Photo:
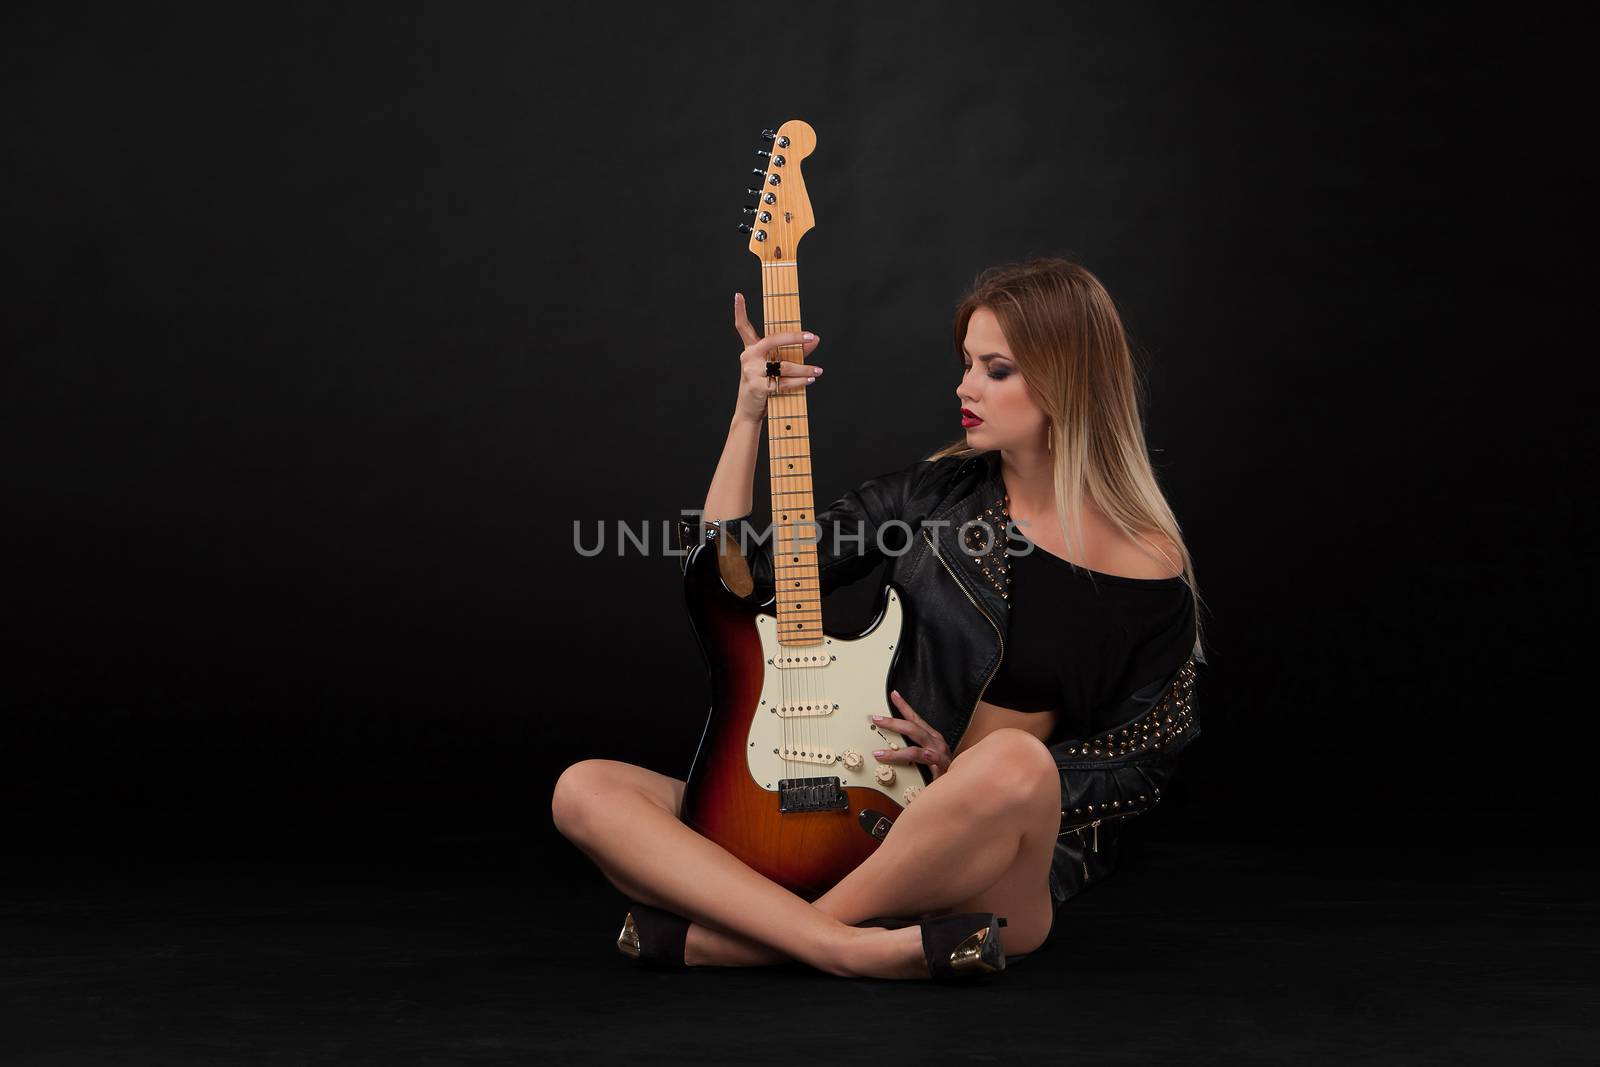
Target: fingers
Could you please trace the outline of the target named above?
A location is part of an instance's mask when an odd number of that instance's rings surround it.
[[[812,367],[795,361],[780,361],[776,391],[765,374],[765,360],[752,360],[744,365],[743,371],[748,388],[761,393],[789,393],[799,391],[817,379],[822,372],[821,367]]]
[[[785,377],[814,377],[821,373],[821,368],[791,360],[780,360],[780,374]],[[756,360],[758,372],[765,377],[765,360]]]
[[[897,690],[890,690],[890,696],[891,700],[901,711],[905,717],[915,722],[920,723],[924,721],[911,707]]]
[[[742,294],[734,293],[734,326],[746,346],[754,345],[761,339],[748,319]]]
[[[794,353],[795,356],[812,353],[820,340],[815,334],[809,335],[802,331],[784,331],[761,338],[746,348],[745,353],[762,360],[781,358],[778,350],[789,349],[800,349],[803,353]]]
[[[881,723],[909,736],[923,745],[936,741],[943,744],[942,734],[932,728],[909,704],[897,690],[890,690],[890,698],[904,718],[900,722],[905,724],[905,728],[894,725],[895,720],[886,717]],[[875,715],[874,722],[879,721]]]
[[[929,745],[933,743],[932,731],[924,724],[904,719],[896,719],[892,717],[875,715],[871,717],[875,726],[895,731],[919,745]]]
[[[878,762],[887,763],[908,764],[920,762],[931,762],[935,754],[919,746],[908,746],[901,749],[893,749],[875,750],[873,754]]]
[[[807,331],[786,331],[761,337],[749,321],[742,294],[736,293],[734,299],[734,325],[747,349],[758,349],[762,352],[768,352],[775,348],[803,347],[808,354],[820,339]],[[774,358],[766,355],[761,358]]]

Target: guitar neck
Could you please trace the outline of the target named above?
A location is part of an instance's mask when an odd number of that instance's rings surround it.
[[[806,390],[800,389],[770,397],[766,406],[773,529],[773,556],[779,642],[786,646],[816,645],[823,640],[814,512],[810,438]],[[797,262],[765,261],[762,265],[764,330],[769,333],[801,330]],[[804,346],[792,345],[776,349],[776,359],[804,363]]]

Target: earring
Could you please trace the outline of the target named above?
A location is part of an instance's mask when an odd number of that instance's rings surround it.
[[[1053,422],[1047,422],[1047,435],[1046,437],[1047,451],[1053,453]]]

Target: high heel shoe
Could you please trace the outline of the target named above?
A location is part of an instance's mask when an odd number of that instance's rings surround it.
[[[885,917],[869,919],[853,924],[859,927],[869,926],[898,929],[913,925],[920,926],[925,960],[932,978],[949,981],[1000,971],[1005,967],[1005,956],[999,930],[1007,925],[1007,919],[990,913],[958,913],[919,921]]]
[[[645,966],[666,969],[684,968],[684,950],[690,921],[674,913],[648,905],[630,901],[630,908],[616,943],[619,951],[637,960]]]

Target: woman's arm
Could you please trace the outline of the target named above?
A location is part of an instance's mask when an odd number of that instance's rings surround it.
[[[703,518],[708,521],[747,515],[752,511],[752,486],[762,427],[761,421],[736,413],[730,422],[726,441],[708,491],[703,510]]]
[[[735,411],[705,502],[699,527],[679,519],[680,548],[686,550],[713,523],[735,538],[745,557],[755,586],[748,598],[760,604],[774,595],[772,552],[776,530],[756,531],[748,521],[753,511],[753,483],[760,438],[772,389],[765,372],[767,360],[778,357],[782,348],[800,347],[809,355],[821,340],[808,333],[792,332],[759,338],[746,317],[742,296],[735,294],[734,326],[746,346],[740,357],[740,387]],[[923,460],[902,470],[874,477],[830,503],[814,516],[815,530],[803,530],[799,536],[815,536],[821,594],[869,573],[882,557],[878,529],[893,519],[903,519],[910,493],[932,462]],[[777,393],[804,390],[822,370],[799,361],[784,361]]]

